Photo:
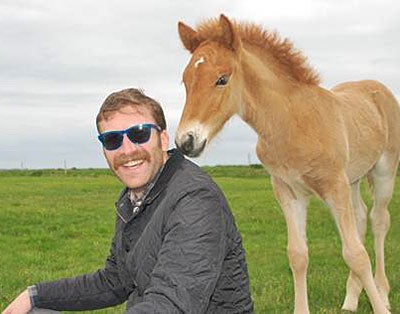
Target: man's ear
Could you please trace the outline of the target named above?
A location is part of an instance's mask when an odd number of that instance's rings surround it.
[[[167,131],[165,130],[163,130],[160,134],[162,150],[164,151],[168,151],[169,149],[169,135]]]
[[[178,22],[178,32],[181,40],[185,48],[192,53],[193,53],[195,49],[199,46],[200,42],[199,38],[198,40],[197,32],[182,22]]]
[[[241,42],[240,38],[235,29],[232,23],[225,15],[221,14],[219,20],[220,26],[222,30],[222,39],[224,44],[229,48],[235,51],[239,51],[241,47]]]

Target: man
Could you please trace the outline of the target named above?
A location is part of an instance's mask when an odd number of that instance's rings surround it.
[[[168,151],[169,142],[164,115],[159,103],[135,89],[127,89],[112,94],[106,98],[97,117],[97,126],[105,157],[110,168],[125,186],[116,205],[117,214],[115,232],[109,256],[103,269],[91,274],[50,282],[39,283],[25,290],[3,313],[8,314],[26,314],[33,308],[59,310],[88,310],[108,307],[127,302],[126,313],[253,313],[253,305],[250,295],[247,267],[242,242],[225,198],[214,182],[197,166],[184,158],[178,150]]]

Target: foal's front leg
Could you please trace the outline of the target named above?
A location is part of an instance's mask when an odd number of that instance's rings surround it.
[[[307,290],[308,249],[306,239],[306,218],[308,201],[308,197],[297,193],[289,186],[280,179],[272,176],[272,182],[277,200],[278,200],[282,209],[287,223],[288,239],[288,245],[287,250],[290,266],[293,274],[295,294],[295,302],[294,313],[299,314],[305,314],[309,313]]]

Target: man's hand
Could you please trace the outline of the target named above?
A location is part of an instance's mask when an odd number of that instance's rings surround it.
[[[32,308],[28,290],[26,290],[20,294],[2,313],[3,314],[27,314],[31,309]]]

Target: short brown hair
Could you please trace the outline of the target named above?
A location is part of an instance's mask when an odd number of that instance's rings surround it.
[[[96,121],[97,128],[99,132],[99,124],[102,120],[106,120],[114,113],[120,110],[125,107],[130,106],[134,107],[137,106],[141,106],[149,109],[158,126],[163,130],[167,129],[166,128],[166,122],[163,110],[160,104],[155,100],[145,95],[143,91],[139,89],[132,88],[128,88],[111,94],[106,98],[101,107],[97,116]]]

